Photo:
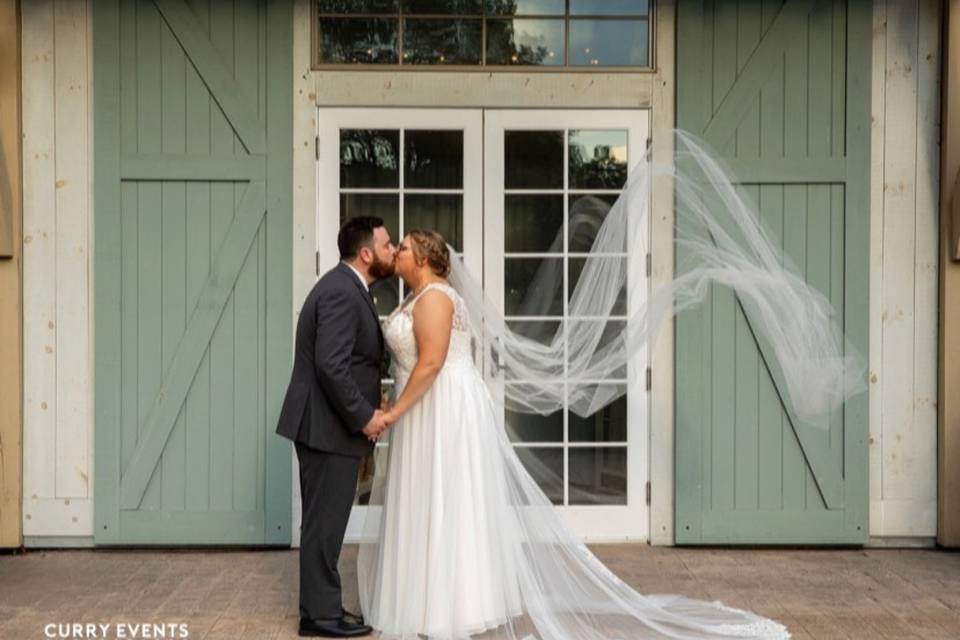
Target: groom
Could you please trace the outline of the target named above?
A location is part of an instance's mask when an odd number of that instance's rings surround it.
[[[381,218],[355,217],[343,223],[337,238],[341,262],[317,281],[304,302],[297,324],[293,371],[279,419],[277,433],[294,441],[299,463],[302,509],[300,560],[300,636],[351,637],[372,633],[361,617],[343,610],[338,560],[357,485],[358,473],[362,458],[372,452],[375,440],[387,427],[380,409],[383,336],[368,285],[393,274],[396,250]]]

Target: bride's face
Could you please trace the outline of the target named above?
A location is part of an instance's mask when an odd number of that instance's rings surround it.
[[[401,277],[409,287],[417,278],[420,270],[413,246],[413,241],[409,236],[405,236],[397,248],[395,263],[395,271],[397,275]]]

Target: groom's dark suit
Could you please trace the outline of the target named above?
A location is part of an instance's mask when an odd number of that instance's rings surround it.
[[[342,610],[341,587],[337,564],[357,484],[357,477],[362,457],[372,452],[374,444],[361,433],[380,403],[383,339],[373,301],[355,272],[342,262],[319,279],[304,302],[297,325],[293,371],[279,419],[277,433],[295,442],[299,462],[302,509],[300,560],[300,615],[312,619],[339,618]]]

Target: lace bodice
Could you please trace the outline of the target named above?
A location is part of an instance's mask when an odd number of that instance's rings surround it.
[[[418,351],[413,326],[413,309],[419,297],[430,290],[434,289],[444,292],[454,303],[454,314],[450,341],[444,367],[459,364],[472,364],[471,345],[468,315],[464,301],[454,288],[444,283],[430,283],[417,295],[411,294],[384,320],[384,336],[392,357],[393,365],[396,369],[394,376],[399,379],[405,379],[416,364],[418,357]]]

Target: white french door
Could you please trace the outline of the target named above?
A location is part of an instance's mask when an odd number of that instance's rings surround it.
[[[497,304],[511,327],[531,337],[549,340],[561,328],[575,322],[602,322],[608,330],[620,330],[642,301],[636,292],[647,292],[645,254],[628,255],[628,289],[633,294],[619,302],[607,317],[574,318],[568,315],[568,302],[605,212],[624,186],[630,165],[642,159],[648,135],[648,111],[570,110],[489,110],[485,112],[484,143],[484,281],[486,294]],[[649,518],[645,487],[648,476],[648,401],[645,382],[647,355],[640,352],[625,370],[608,379],[577,382],[620,387],[627,394],[595,414],[583,418],[564,409],[549,416],[511,414],[506,417],[516,452],[576,532],[586,540],[648,539]],[[563,275],[564,285],[557,291],[532,291],[535,273],[544,268]],[[571,381],[564,376],[541,383],[567,389]]]
[[[459,252],[513,327],[534,336],[554,332],[566,315],[568,298],[592,241],[599,206],[615,201],[631,164],[641,160],[648,135],[648,111],[562,110],[319,109],[317,244],[322,272],[337,263],[336,233],[343,218],[358,215],[381,216],[396,241],[412,228],[438,229]],[[648,475],[648,402],[645,388],[646,354],[641,352],[619,377],[589,382],[626,388],[626,396],[595,414],[584,418],[561,410],[550,416],[507,415],[516,452],[576,532],[586,540],[647,540],[649,519],[645,488]],[[534,273],[546,261],[564,269],[564,288],[540,310],[518,309]],[[373,290],[379,313],[386,315],[406,293],[395,279],[377,284]],[[569,319],[621,326],[641,302],[634,293],[607,317]],[[358,540],[366,513],[367,483],[363,478],[346,539]],[[645,255],[629,256],[630,291],[645,291]],[[563,386],[569,382],[562,377],[542,383]],[[580,215],[588,204],[593,216]]]

